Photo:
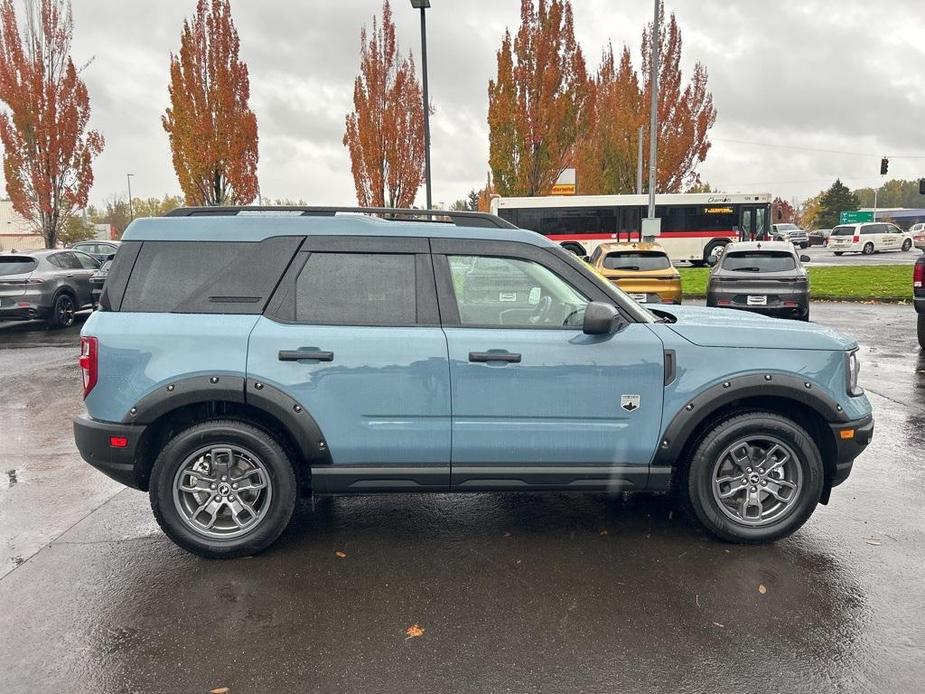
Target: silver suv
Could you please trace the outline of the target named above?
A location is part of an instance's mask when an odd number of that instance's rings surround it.
[[[773,224],[772,227],[771,239],[775,241],[787,241],[803,249],[809,245],[808,233],[794,224],[786,223],[780,224]]]

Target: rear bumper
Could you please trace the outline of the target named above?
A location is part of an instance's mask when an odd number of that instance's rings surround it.
[[[712,307],[737,309],[778,318],[805,319],[809,312],[809,298],[805,293],[783,294],[778,294],[776,299],[769,300],[769,304],[765,306],[748,305],[746,300],[742,300],[743,293],[739,290],[732,292],[709,292],[707,300],[707,306]],[[785,302],[796,305],[784,305]]]
[[[851,472],[854,460],[864,451],[872,439],[874,428],[874,422],[871,414],[861,419],[842,423],[830,424],[836,443],[836,451],[835,468],[831,482],[832,488],[844,482]],[[843,438],[848,432],[852,432],[850,438]]]
[[[83,460],[113,479],[127,486],[137,489],[143,489],[142,482],[136,474],[135,455],[136,449],[145,429],[144,425],[126,425],[95,420],[84,414],[74,417],[73,424],[75,442]],[[111,445],[111,437],[120,437],[126,440],[125,447],[115,447]]]
[[[46,318],[50,313],[50,308],[36,305],[29,305],[27,306],[18,306],[4,307],[0,308],[0,321],[13,320],[11,321],[22,320],[33,320]]]

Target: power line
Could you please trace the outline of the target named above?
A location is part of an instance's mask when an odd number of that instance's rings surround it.
[[[890,155],[855,152],[789,145],[722,138],[712,138],[714,141],[747,145],[754,146],[792,150],[853,156],[857,156],[877,158],[885,157],[892,159],[925,159],[925,154],[909,155],[904,155],[890,154]]]

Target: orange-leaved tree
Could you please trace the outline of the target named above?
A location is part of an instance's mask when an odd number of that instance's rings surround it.
[[[657,111],[658,121],[656,192],[678,192],[700,181],[695,167],[705,159],[711,145],[708,134],[716,118],[712,95],[707,88],[708,77],[706,68],[699,62],[695,63],[690,82],[684,87],[680,65],[682,42],[681,32],[673,12],[666,25],[664,18],[664,3],[660,2],[659,62]],[[642,95],[647,113],[651,99],[650,81],[651,39],[652,23],[642,33]],[[645,151],[648,152],[648,128],[645,129]]]
[[[102,150],[105,141],[97,131],[87,129],[90,113],[88,92],[70,55],[73,22],[69,2],[65,0],[41,0],[38,5],[28,2],[23,36],[18,25],[13,0],[1,0],[0,5],[0,100],[6,107],[0,115],[0,138],[4,149],[3,160],[7,191],[14,209],[31,222],[42,233],[46,247],[54,247],[62,230],[75,211],[84,207],[93,181],[92,161]]]
[[[531,0],[521,0],[521,25],[515,37],[506,32],[497,55],[497,76],[488,86],[489,163],[498,194],[505,196],[546,194],[572,159],[574,146],[579,135],[588,89],[584,58],[574,35],[572,10],[569,0],[539,0],[536,8]]]
[[[257,120],[249,105],[249,81],[247,65],[239,59],[239,38],[232,19],[229,0],[198,0],[194,17],[184,22],[178,54],[171,54],[169,95],[171,103],[161,121],[169,136],[174,168],[188,205],[248,204],[259,194],[256,170],[258,158]]]
[[[638,78],[632,66],[629,50],[624,46],[618,65],[615,60],[612,46],[608,45],[603,54],[600,68],[590,84],[585,131],[576,148],[575,161],[580,194],[613,194],[634,192],[638,152],[639,128],[645,118]]]
[[[424,178],[424,134],[422,97],[412,57],[400,58],[390,6],[387,0],[383,3],[381,27],[374,16],[372,30],[368,36],[365,27],[361,31],[360,72],[354,84],[354,111],[346,116],[346,130],[343,141],[349,152],[357,199],[360,206],[390,207],[411,207]]]

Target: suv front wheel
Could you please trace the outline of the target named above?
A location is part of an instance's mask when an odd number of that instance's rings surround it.
[[[698,446],[689,467],[687,479],[688,499],[696,516],[707,529],[724,540],[741,543],[767,543],[786,537],[803,525],[815,508],[822,492],[824,477],[823,464],[818,449],[805,430],[792,420],[771,412],[755,411],[729,418],[716,424]]]
[[[152,509],[161,528],[176,544],[197,555],[209,558],[234,558],[255,554],[267,548],[278,538],[288,524],[295,506],[297,485],[291,462],[283,447],[265,431],[247,423],[233,420],[219,420],[193,426],[179,433],[166,444],[153,466],[149,493]]]

